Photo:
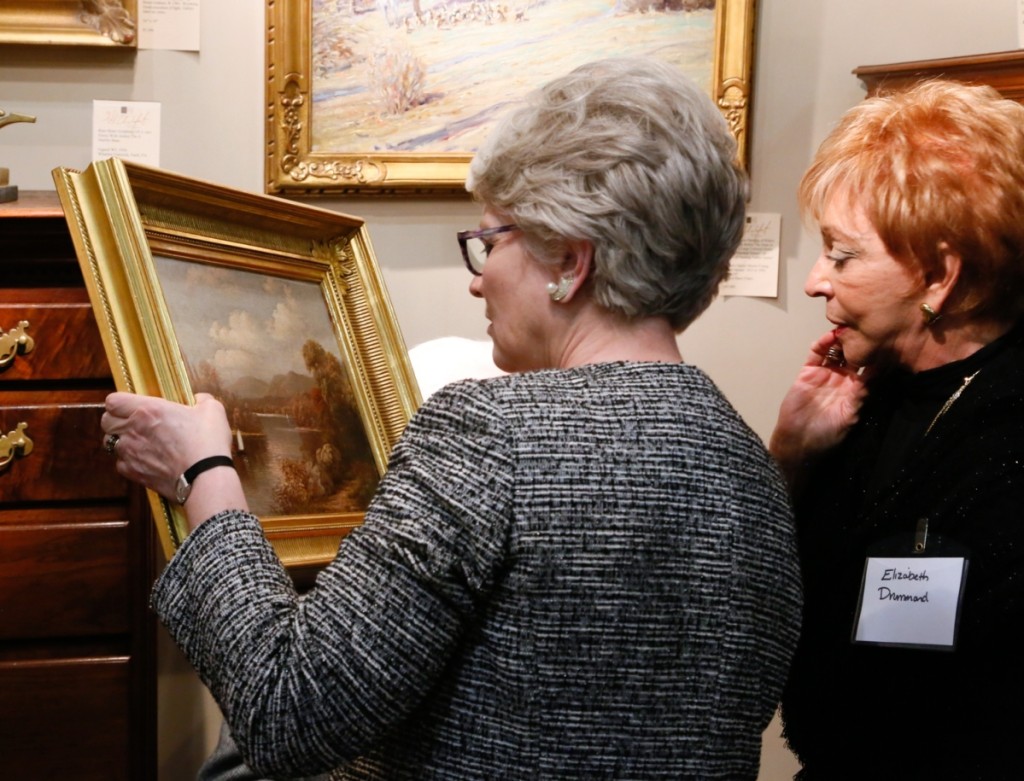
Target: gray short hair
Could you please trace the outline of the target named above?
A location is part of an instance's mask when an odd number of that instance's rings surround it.
[[[538,89],[496,127],[472,161],[466,187],[480,202],[511,217],[522,230],[527,250],[541,262],[554,262],[567,240],[589,239],[595,246],[593,294],[599,305],[630,318],[663,316],[680,332],[712,302],[743,232],[747,180],[735,162],[736,146],[727,124],[708,96],[675,67],[650,58],[614,58],[588,63]]]

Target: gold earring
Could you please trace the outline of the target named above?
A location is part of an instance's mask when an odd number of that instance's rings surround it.
[[[549,282],[546,287],[548,293],[553,301],[558,302],[564,299],[568,292],[574,281],[574,276],[570,274],[561,277],[558,283]]]
[[[922,312],[926,326],[931,326],[941,318],[941,314],[937,313],[928,303],[923,303],[919,306]]]

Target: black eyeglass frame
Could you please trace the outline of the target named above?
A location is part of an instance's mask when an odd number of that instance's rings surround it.
[[[470,257],[467,242],[472,239],[481,239],[490,236],[514,230],[518,230],[518,226],[513,224],[474,230],[458,231],[457,238],[463,259],[468,270],[475,276],[480,276],[482,272],[475,267]]]

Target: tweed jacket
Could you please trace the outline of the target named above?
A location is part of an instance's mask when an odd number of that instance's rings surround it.
[[[1024,392],[1024,329],[1019,328],[966,360],[910,377],[888,376],[872,388],[858,424],[844,442],[817,467],[797,508],[806,595],[804,629],[783,704],[786,737],[804,765],[801,779],[1006,779],[1020,777],[1019,739],[1024,726],[1019,704],[1024,687],[1019,641],[1024,618]],[[866,556],[875,549],[888,556],[896,544],[908,555],[917,525],[927,518],[929,547],[945,547],[968,559],[955,651],[852,644],[851,635]],[[910,443],[895,443],[903,458],[877,491],[870,489],[874,467],[895,444],[886,434],[894,417],[911,396],[922,414],[919,435]],[[978,372],[927,435],[922,434],[953,389]],[[939,378],[939,394],[928,391]]]
[[[276,778],[335,770],[332,778],[468,781],[472,779],[755,779],[762,733],[776,707],[798,634],[801,594],[791,513],[783,481],[763,446],[702,371],[688,365],[613,363],[456,383],[431,396],[405,430],[361,527],[348,536],[309,594],[298,596],[252,515],[229,510],[205,522],[183,543],[154,588],[153,606],[221,706],[243,756],[256,771]]]

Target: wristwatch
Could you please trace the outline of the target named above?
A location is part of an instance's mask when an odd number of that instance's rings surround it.
[[[230,457],[223,455],[209,457],[199,460],[178,477],[175,485],[176,497],[178,503],[183,505],[189,497],[194,482],[198,475],[213,468],[220,466],[229,466],[234,467],[233,461]]]

